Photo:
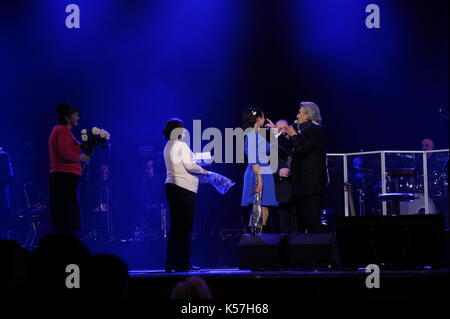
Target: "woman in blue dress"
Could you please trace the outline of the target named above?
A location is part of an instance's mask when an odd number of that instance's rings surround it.
[[[241,206],[253,206],[255,202],[255,197],[258,193],[258,197],[256,199],[260,199],[260,203],[262,216],[262,229],[263,233],[268,233],[268,228],[267,223],[269,215],[269,207],[278,205],[276,198],[273,172],[269,161],[270,145],[263,136],[258,133],[258,130],[263,128],[265,120],[263,111],[258,108],[249,108],[244,111],[243,118],[243,129],[248,131],[245,137],[244,149],[248,160],[248,164],[244,176]],[[252,215],[250,218],[250,228],[252,228]]]

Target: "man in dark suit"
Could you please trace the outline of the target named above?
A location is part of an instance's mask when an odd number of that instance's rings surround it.
[[[276,122],[275,127],[279,133],[276,144],[278,148],[278,168],[274,175],[275,187],[276,195],[279,205],[273,208],[271,213],[273,230],[274,233],[292,233],[297,232],[297,224],[295,204],[293,196],[290,165],[293,146],[291,144],[289,135],[287,134],[288,124],[286,120],[280,120]]]
[[[301,102],[299,112],[297,115],[298,125],[298,132],[290,126],[287,131],[294,149],[291,167],[292,171],[292,179],[294,195],[297,213],[298,229],[300,233],[315,233],[322,232],[321,214],[323,197],[325,193],[328,182],[328,177],[326,163],[326,158],[325,137],[321,125],[322,120],[318,106],[312,102]]]

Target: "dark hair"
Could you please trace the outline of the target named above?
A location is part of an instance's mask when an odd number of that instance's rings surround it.
[[[163,130],[163,134],[166,139],[169,140],[171,136],[172,131],[175,129],[184,127],[184,124],[182,120],[178,118],[170,118],[166,123]],[[180,133],[180,135],[176,137],[178,138],[182,135]]]
[[[56,112],[58,116],[59,122],[61,124],[65,124],[67,123],[66,118],[79,111],[78,110],[76,107],[66,103],[59,103],[56,107]]]
[[[257,118],[262,116],[263,115],[263,111],[259,108],[255,108],[249,108],[244,111],[243,116],[243,128],[244,132],[247,128],[253,128]]]

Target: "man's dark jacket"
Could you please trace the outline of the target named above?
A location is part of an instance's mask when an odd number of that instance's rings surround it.
[[[288,203],[291,201],[293,193],[292,192],[292,184],[291,177],[286,178],[279,175],[280,169],[283,168],[289,168],[288,160],[291,155],[292,151],[292,145],[288,139],[281,134],[278,138],[277,148],[278,146],[278,170],[274,173],[275,189],[277,199],[279,204]]]
[[[298,197],[303,196],[317,195],[324,194],[328,182],[326,162],[326,158],[325,137],[322,129],[319,125],[315,125],[312,121],[308,121],[299,125],[300,134],[291,136],[290,140],[294,148],[294,153],[291,166],[292,172],[292,177],[294,196]]]

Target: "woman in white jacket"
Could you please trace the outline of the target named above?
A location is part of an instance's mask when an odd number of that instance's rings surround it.
[[[183,123],[180,119],[174,118],[167,121],[163,131],[164,137],[168,140],[164,150],[164,158],[167,174],[165,189],[170,211],[170,227],[167,246],[167,250],[166,263],[165,267],[167,272],[197,270],[200,268],[192,266],[190,261],[191,253],[191,246],[190,241],[194,218],[196,196],[199,181],[197,175],[206,174],[206,172],[203,168],[196,164],[194,155],[186,143],[181,141],[184,129]]]

